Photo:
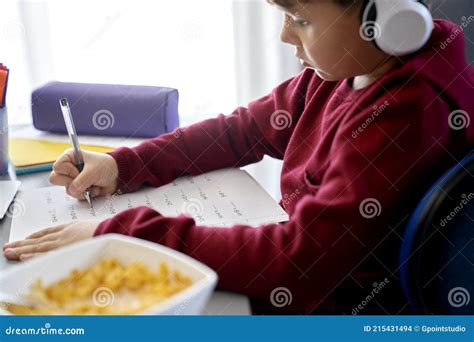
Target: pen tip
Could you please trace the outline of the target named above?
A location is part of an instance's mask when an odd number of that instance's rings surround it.
[[[87,190],[84,192],[84,196],[86,199],[91,208],[93,208],[91,195],[89,190]]]

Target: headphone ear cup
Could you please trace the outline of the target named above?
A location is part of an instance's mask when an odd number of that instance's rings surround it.
[[[431,14],[425,2],[421,0],[398,0],[394,2],[391,0],[369,0],[364,2],[362,17],[362,24],[360,32],[363,39],[369,41],[373,41],[377,47],[387,54],[401,56],[412,53],[422,48],[426,43],[431,35],[434,26]]]

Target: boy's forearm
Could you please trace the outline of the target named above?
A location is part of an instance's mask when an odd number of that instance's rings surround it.
[[[123,192],[135,191],[143,184],[158,186],[166,184],[178,177],[189,174],[195,175],[226,167],[239,167],[260,161],[266,155],[282,160],[292,132],[303,109],[307,90],[318,85],[309,83],[315,81],[311,73],[306,71],[287,81],[276,88],[268,95],[250,103],[248,108],[239,107],[230,115],[220,115],[213,119],[209,119],[184,128],[179,128],[174,131],[146,141],[134,148],[121,148],[109,153],[116,159],[119,170],[118,188]]]
[[[133,148],[120,148],[110,153],[116,160],[119,172],[118,181],[118,188],[123,192],[129,192],[137,190],[143,184],[155,186],[161,186],[181,176],[189,174],[194,175],[225,167],[238,167],[252,163],[262,159],[264,154],[261,143],[256,134],[251,131],[250,125],[244,122],[242,117],[236,113],[229,116],[221,115],[215,119],[207,120],[185,128],[180,128],[172,132],[153,139],[148,140]]]

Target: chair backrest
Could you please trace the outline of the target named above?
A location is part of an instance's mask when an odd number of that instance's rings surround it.
[[[450,169],[427,193],[419,204],[408,222],[403,240],[400,256],[400,277],[405,294],[416,313],[421,314],[474,314],[474,152]]]
[[[466,54],[469,62],[474,65],[474,0],[432,0],[432,13],[435,18],[440,18],[447,19],[461,26],[464,32],[466,45]]]

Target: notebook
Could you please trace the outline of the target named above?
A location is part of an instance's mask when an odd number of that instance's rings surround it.
[[[11,163],[15,166],[17,173],[27,173],[37,171],[46,171],[51,169],[54,162],[66,149],[71,148],[71,144],[69,143],[56,142],[52,141],[22,138],[9,138],[9,153]],[[104,153],[112,151],[115,148],[102,146],[88,145],[81,145],[81,149],[96,152],[104,152]]]
[[[156,210],[165,216],[175,217],[182,214],[193,217],[197,225],[227,227],[237,224],[242,224],[254,227],[263,224],[283,222],[288,220],[288,215],[280,206],[246,171],[238,169],[223,169],[196,176],[185,176],[158,188],[144,187],[138,192],[126,194],[115,194],[107,198],[95,198],[91,209],[87,202],[74,199],[67,195],[64,188],[55,186],[26,191],[20,191],[14,200],[22,205],[22,214],[13,217],[10,235],[10,241],[20,240],[40,229],[80,220],[94,219],[103,220],[129,208],[140,206],[147,206]]]

